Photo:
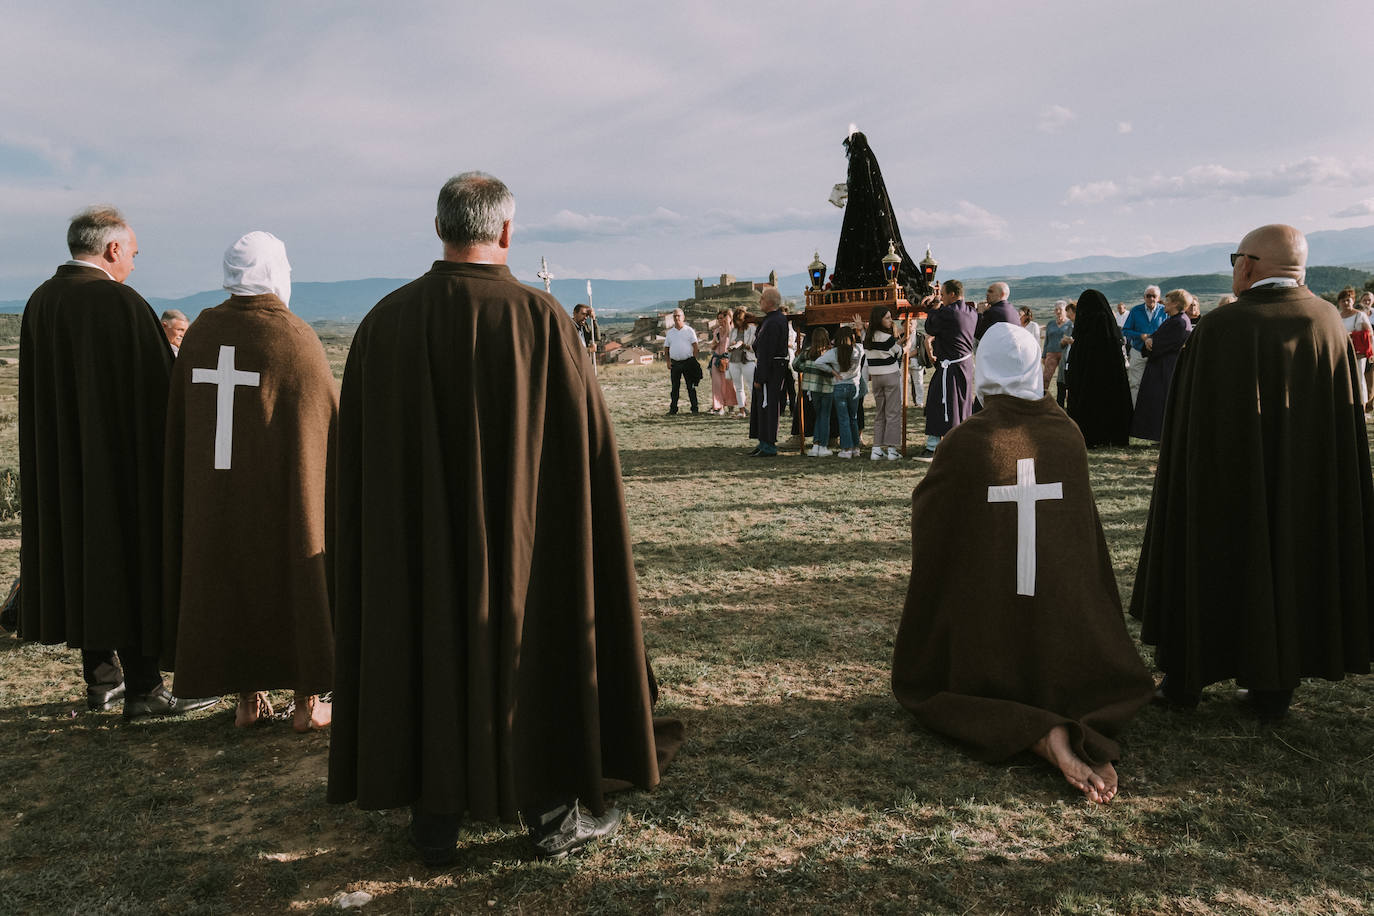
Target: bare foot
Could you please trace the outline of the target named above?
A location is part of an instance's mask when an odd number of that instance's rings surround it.
[[[332,703],[321,701],[314,695],[305,698],[297,692],[295,700],[295,707],[293,715],[293,728],[298,732],[302,733],[329,726],[332,720]]]
[[[1098,793],[1103,796],[1101,802],[1110,802],[1118,792],[1118,778],[1112,762],[1106,762],[1099,765],[1092,765],[1092,769],[1102,781],[1105,788]]]
[[[239,727],[248,727],[271,718],[273,711],[266,694],[261,691],[249,694],[240,694],[236,712],[235,725]]]
[[[1059,768],[1068,782],[1094,802],[1103,803],[1110,801],[1117,791],[1117,778],[1113,767],[1109,763],[1093,767],[1073,753],[1066,725],[1056,725],[1033,746],[1033,750]]]

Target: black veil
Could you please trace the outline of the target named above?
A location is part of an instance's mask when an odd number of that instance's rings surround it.
[[[891,241],[902,260],[898,270],[898,283],[907,290],[906,299],[917,302],[926,285],[920,270],[906,251],[878,163],[863,132],[854,132],[844,142],[848,158],[848,197],[833,272],[835,289],[850,289],[886,285],[882,262]]]

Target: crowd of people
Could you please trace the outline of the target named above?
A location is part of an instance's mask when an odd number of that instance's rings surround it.
[[[507,267],[516,201],[498,178],[469,171],[441,187],[434,223],[443,254],[424,275],[380,300],[358,327],[338,389],[316,334],[289,310],[290,269],[283,243],[266,231],[244,234],[223,255],[225,300],[183,329],[163,325],[127,281],[139,244],[117,210],[91,207],[71,221],[68,260],[28,300],[20,336],[21,638],[79,648],[91,710],[122,708],[125,720],[185,714],[235,693],[242,728],[272,720],[265,690],[292,690],[297,730],[331,729],[327,799],[371,809],[410,807],[410,839],[428,865],[452,863],[463,817],[524,822],[537,855],[558,858],[619,827],[606,793],[617,787],[652,788],[684,738],[681,722],[652,717],[659,688],[644,649],[618,449],[583,328],[550,295],[517,282]],[[1334,309],[1302,287],[1307,241],[1290,226],[1266,226],[1247,235],[1232,258],[1235,304],[1207,317],[1180,351],[1190,298],[1178,291],[1119,325],[1105,296],[1091,290],[1055,312],[1056,360],[998,282],[977,306],[946,280],[920,333],[904,341],[887,309],[794,342],[776,287],[763,290],[759,322],[722,318],[711,345],[722,408],[747,397],[755,456],[776,456],[781,404],[793,369],[802,376],[794,427],[813,415],[813,456],[825,456],[833,423],[841,457],[855,457],[863,385],[875,393],[873,459],[894,458],[901,366],[913,356],[936,367],[926,400],[929,471],[912,494],[912,571],[892,664],[893,693],[928,729],[953,736],[983,760],[1036,752],[1090,800],[1105,804],[1118,793],[1119,732],[1147,701],[1193,709],[1210,683],[1234,678],[1261,719],[1284,717],[1300,678],[1368,673],[1374,638],[1374,489],[1352,338]],[[1169,389],[1156,479],[1131,605],[1165,678],[1156,686],[1131,642],[1088,476],[1088,427],[1074,415],[1076,398],[1099,388],[1129,403],[1128,362],[1142,361],[1139,390]],[[677,313],[665,340],[677,407],[680,382],[697,411],[698,339]],[[1068,415],[1044,391],[1065,368]],[[1176,361],[1172,385],[1153,372],[1156,347]],[[1110,387],[1090,374],[1112,365]]]
[[[792,409],[792,445],[805,457],[861,457],[866,398],[872,393],[871,460],[901,458],[902,371],[908,372],[910,403],[925,412],[925,442],[912,457],[929,463],[943,436],[980,407],[970,387],[981,336],[995,323],[1014,323],[1031,333],[1037,343],[1044,387],[1077,424],[1089,447],[1126,445],[1131,438],[1159,442],[1174,368],[1181,351],[1202,313],[1199,298],[1184,288],[1162,294],[1158,286],[1147,286],[1140,303],[1129,309],[1123,301],[1111,306],[1101,291],[1085,290],[1077,300],[1057,299],[1050,320],[1037,324],[1030,306],[1010,306],[1010,287],[1002,281],[991,285],[983,302],[966,302],[962,282],[950,279],[919,305],[927,314],[924,324],[907,338],[890,306],[875,305],[867,319],[855,313],[851,324],[810,327],[788,324],[788,374],[781,404]],[[721,310],[711,329],[712,414],[748,416],[753,397],[754,327],[746,309]],[[1336,299],[1360,365],[1361,401],[1374,411],[1374,329],[1370,315],[1374,294],[1346,287]],[[688,358],[686,343],[698,340],[678,309],[672,314],[681,356],[664,340],[673,381],[669,414],[677,413],[679,379]],[[1234,294],[1218,298],[1217,308],[1235,300]],[[935,369],[928,390],[925,369]],[[792,373],[799,380],[799,392],[791,387]]]

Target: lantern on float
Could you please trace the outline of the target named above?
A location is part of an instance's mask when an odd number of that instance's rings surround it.
[[[818,250],[813,254],[813,260],[808,267],[808,272],[811,282],[811,288],[815,290],[820,290],[824,283],[826,272],[826,265],[820,260]]]

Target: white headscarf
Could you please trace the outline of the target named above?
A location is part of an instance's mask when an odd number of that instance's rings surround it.
[[[224,256],[224,289],[235,295],[259,295],[269,293],[277,295],[288,307],[291,293],[290,267],[283,242],[269,232],[254,231],[245,235],[227,249]]]
[[[978,347],[975,365],[975,391],[980,400],[989,396],[1003,394],[1029,400],[1040,400],[1044,395],[1042,370],[1038,343],[1034,335],[1022,327],[1006,322],[998,322],[987,329]]]

